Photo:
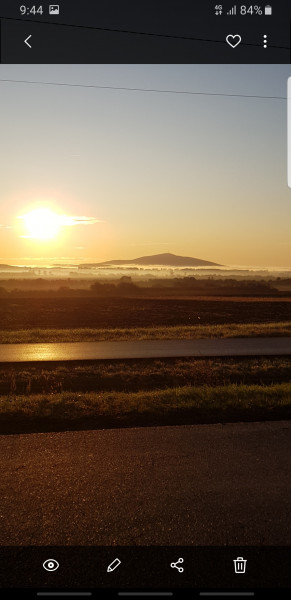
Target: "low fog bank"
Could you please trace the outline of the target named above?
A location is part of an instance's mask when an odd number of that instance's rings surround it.
[[[43,278],[52,280],[57,279],[94,279],[112,281],[116,281],[122,276],[130,276],[134,282],[147,281],[153,279],[186,278],[184,277],[207,278],[219,278],[252,279],[256,280],[263,279],[291,278],[291,268],[257,267],[248,266],[244,267],[237,266],[221,267],[184,267],[160,266],[154,265],[145,267],[143,266],[104,266],[92,267],[84,265],[57,264],[53,265],[40,266],[10,265],[0,264],[0,280],[21,279],[35,279]]]
[[[0,298],[35,295],[78,296],[139,296],[146,297],[164,295],[168,296],[223,295],[291,295],[291,269],[258,268],[254,267],[184,266],[175,266],[163,264],[131,265],[86,265],[56,264],[37,266],[12,265],[0,264]],[[144,257],[148,260],[155,257]]]
[[[114,272],[98,273],[99,277],[90,277],[82,275],[68,273],[67,278],[62,271],[62,277],[56,277],[54,273],[47,274],[48,269],[40,278],[37,273],[17,272],[17,276],[13,273],[0,273],[0,298],[52,295],[57,296],[135,296],[140,297],[163,296],[227,295],[257,296],[291,296],[291,275],[285,277],[247,271],[237,273],[229,272],[210,273],[205,271],[194,276],[185,274],[184,269],[172,276],[167,269],[167,277],[157,270],[155,276],[139,276],[124,274],[115,268]]]

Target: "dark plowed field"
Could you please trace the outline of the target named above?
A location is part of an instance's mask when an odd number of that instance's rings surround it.
[[[159,299],[127,298],[32,298],[0,299],[0,329],[12,330],[19,329],[44,328],[75,328],[82,327],[105,328],[140,327],[209,324],[249,323],[291,321],[291,300],[280,300],[239,298],[229,299],[177,299],[173,298]]]

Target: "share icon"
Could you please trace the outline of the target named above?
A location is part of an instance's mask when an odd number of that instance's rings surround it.
[[[184,561],[184,559],[182,558],[180,558],[176,561],[178,562],[172,562],[170,566],[172,567],[170,568],[178,568],[176,569],[180,572],[178,573],[183,573],[185,568],[181,567],[176,566],[180,563],[183,563]]]

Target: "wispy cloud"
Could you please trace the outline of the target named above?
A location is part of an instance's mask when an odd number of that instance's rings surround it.
[[[65,226],[86,225],[92,225],[103,221],[94,217],[80,216],[78,216],[60,215],[60,221],[61,225]]]
[[[18,219],[26,220],[31,217],[34,219],[46,218],[53,219],[60,226],[90,225],[92,225],[103,221],[94,217],[80,216],[74,216],[70,215],[53,213],[48,210],[39,209],[24,215],[19,215]],[[6,227],[10,229],[10,226]]]
[[[69,227],[85,225],[94,225],[102,221],[94,217],[69,215],[56,213],[47,207],[39,207],[23,215],[19,215],[18,218],[22,220],[27,231],[26,235],[21,235],[18,237],[46,240],[51,239],[56,236],[61,229],[65,227]]]
[[[165,245],[170,246],[174,245],[170,242],[158,242],[152,241],[154,242],[144,242],[136,243],[126,244],[126,246],[136,247],[143,246],[148,246]]]

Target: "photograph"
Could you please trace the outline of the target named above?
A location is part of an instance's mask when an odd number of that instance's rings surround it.
[[[286,93],[290,69],[287,65],[241,64],[149,64],[139,65],[1,64],[0,295],[0,430],[1,498],[0,543],[2,547],[206,546],[289,546],[291,541],[290,505],[291,331],[291,191],[287,184]]]

